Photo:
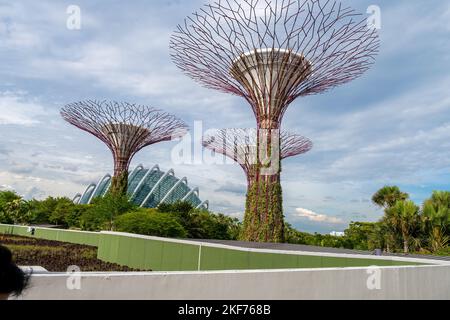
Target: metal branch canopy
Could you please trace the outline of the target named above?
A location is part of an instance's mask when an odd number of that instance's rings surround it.
[[[288,105],[298,97],[319,93],[350,81],[363,74],[373,63],[379,48],[379,40],[376,30],[368,29],[365,17],[335,1],[311,0],[219,0],[213,4],[207,5],[186,19],[173,35],[170,44],[172,58],[176,65],[188,75],[205,86],[244,97],[251,105],[259,124],[264,128],[278,127]]]
[[[284,224],[280,176],[281,168],[269,175],[265,172],[266,163],[260,158],[260,154],[270,154],[275,164],[281,162],[281,152],[270,148],[271,143],[281,140],[280,133],[281,123],[288,106],[298,97],[320,93],[359,77],[374,63],[379,47],[379,38],[375,29],[370,29],[364,17],[337,1],[326,0],[217,0],[189,16],[177,29],[171,37],[170,47],[173,61],[186,74],[206,87],[241,96],[248,101],[255,115],[258,130],[255,174],[249,182],[242,240],[283,242],[284,238]]]
[[[257,130],[251,129],[229,128],[231,129],[221,129],[204,137],[203,142],[204,147],[216,153],[224,155],[238,163],[249,176],[257,163],[257,154],[258,150],[257,145]],[[307,138],[292,132],[283,131],[280,135],[281,137],[280,154],[280,158],[284,159],[307,153],[312,149],[313,143]]]
[[[106,144],[113,154],[114,160],[114,176],[111,191],[123,194],[126,193],[129,164],[136,153],[147,146],[161,142],[168,141],[185,135],[187,131],[187,125],[182,121],[172,115],[150,107],[122,102],[94,101],[88,100],[67,105],[61,110],[61,114],[64,119],[71,124],[95,136]]]

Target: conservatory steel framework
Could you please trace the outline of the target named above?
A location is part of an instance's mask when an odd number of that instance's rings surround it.
[[[186,177],[179,179],[175,177],[175,173],[173,169],[166,172],[161,171],[158,165],[150,169],[146,168],[142,165],[138,165],[129,176],[128,189],[128,193],[134,203],[139,206],[145,208],[154,208],[163,203],[173,203],[179,201],[186,201],[192,204],[196,208],[208,209],[209,205],[209,201],[203,201],[199,199],[199,187],[191,189],[188,185],[188,181]],[[79,204],[90,204],[95,198],[102,197],[107,193],[111,185],[112,176],[108,173],[97,183],[90,184],[85,190],[83,194],[78,194],[74,197],[73,202]]]

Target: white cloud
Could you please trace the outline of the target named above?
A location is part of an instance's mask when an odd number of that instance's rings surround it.
[[[245,214],[243,213],[245,212],[236,212],[228,214],[230,217],[235,218],[239,218],[237,219],[241,220],[243,219]]]
[[[19,125],[28,126],[33,125],[39,123],[37,117],[45,115],[47,113],[44,107],[32,101],[27,101],[23,95],[23,93],[4,92],[0,94],[0,125]]]
[[[335,217],[328,216],[324,214],[319,214],[307,209],[301,208],[297,208],[295,213],[294,214],[295,217],[308,219],[310,221],[322,223],[339,224],[340,224],[344,223],[342,219]]]

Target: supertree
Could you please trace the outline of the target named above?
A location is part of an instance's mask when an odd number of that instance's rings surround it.
[[[114,161],[114,175],[111,185],[111,193],[118,195],[125,195],[128,187],[128,173],[130,162],[136,153],[147,146],[181,137],[187,133],[187,125],[181,120],[172,115],[150,107],[122,102],[97,101],[87,100],[66,105],[61,111],[61,116],[69,123],[93,135],[105,143],[112,153]]]
[[[298,97],[320,93],[356,78],[364,73],[374,63],[379,47],[379,38],[375,29],[370,29],[362,15],[336,1],[326,0],[218,0],[212,4],[206,5],[183,22],[172,35],[170,45],[172,59],[186,74],[206,87],[241,96],[248,101],[256,118],[258,133],[258,149],[268,149],[256,154],[273,154],[271,166],[280,168],[278,152],[270,150],[274,140],[278,140],[283,117],[290,104]],[[259,221],[260,230],[253,232],[253,226],[244,223],[244,240],[283,242],[283,220],[280,169],[275,172],[266,169],[267,164],[257,160],[256,191],[250,195],[252,202],[259,204],[250,207],[258,210],[247,210],[246,215],[255,216],[245,221]]]
[[[245,172],[247,180],[247,190],[246,211],[249,212],[257,211],[258,202],[254,202],[252,194],[259,191],[256,183],[259,171],[257,152],[258,154],[258,131],[254,129],[244,129],[232,128],[230,129],[224,129],[216,130],[204,136],[203,141],[203,146],[208,149],[216,153],[221,154],[231,159],[239,164]],[[313,143],[307,138],[291,132],[284,131],[280,133],[280,145],[278,149],[280,152],[279,156],[281,160],[309,152],[313,148]],[[268,221],[253,215],[246,215],[244,223],[247,227],[247,232],[254,233],[260,232],[260,229],[273,224],[278,225],[284,221],[273,221],[269,220],[264,226],[260,226],[260,221]],[[270,219],[280,219],[280,216],[271,216]]]

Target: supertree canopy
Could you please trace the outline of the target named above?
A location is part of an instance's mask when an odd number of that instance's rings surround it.
[[[280,161],[277,151],[271,150],[274,140],[278,140],[283,117],[288,107],[297,97],[320,93],[350,81],[363,74],[374,63],[379,47],[379,38],[376,30],[368,27],[365,17],[337,1],[326,0],[217,0],[185,19],[172,36],[170,43],[172,59],[181,70],[204,86],[244,97],[249,103],[256,118],[257,128],[262,133],[257,135],[259,149],[267,149],[262,153],[273,154],[272,162]],[[252,221],[259,221],[260,230],[252,233],[244,222],[245,240],[282,242],[284,229],[279,171],[268,174],[260,171],[257,179],[258,185],[251,201],[260,203],[257,210],[253,212],[247,210],[246,215],[253,215]],[[265,164],[258,160],[260,169],[264,171]]]
[[[93,101],[89,100],[66,105],[61,111],[61,115],[66,121],[82,130],[90,133],[105,143],[112,152],[114,161],[114,175],[111,185],[111,192],[117,194],[126,194],[128,186],[128,171],[131,160],[137,152],[147,146],[180,137],[187,133],[187,125],[182,121],[171,115],[150,107],[122,102]]]
[[[203,146],[208,149],[216,153],[221,154],[237,162],[243,169],[247,176],[249,187],[253,181],[256,174],[255,169],[257,166],[257,154],[258,150],[257,145],[257,130],[251,129],[230,128],[217,130],[206,135],[203,139]],[[280,133],[280,160],[307,153],[312,149],[313,143],[307,138],[292,132],[284,131]]]

